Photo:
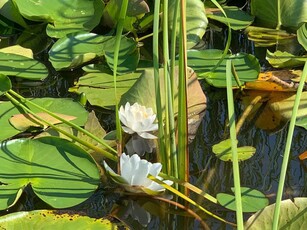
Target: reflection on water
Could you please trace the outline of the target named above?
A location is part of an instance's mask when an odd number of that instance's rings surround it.
[[[223,139],[228,138],[228,128],[224,126],[227,122],[227,103],[226,99],[211,99],[208,103],[208,107],[201,127],[195,140],[190,147],[190,153],[191,181],[199,186],[204,188],[210,194],[215,195],[220,192],[230,193],[233,186],[232,166],[231,162],[224,162],[219,160],[212,152],[212,146]],[[241,130],[238,136],[239,146],[249,145],[256,147],[256,154],[250,159],[240,163],[240,167],[241,185],[259,190],[270,197],[270,203],[274,203],[276,195],[283,156],[283,152],[285,148],[288,126],[276,133],[270,134],[253,126],[248,120]],[[294,134],[285,186],[284,199],[307,195],[307,185],[305,175],[305,165],[299,160],[298,155],[306,150],[307,144],[307,132],[302,128],[296,127]],[[235,222],[235,214],[232,212],[225,212],[221,209],[216,212],[230,219]],[[209,224],[214,229],[219,225],[216,220],[210,218]],[[237,118],[242,108],[239,103],[236,106]]]

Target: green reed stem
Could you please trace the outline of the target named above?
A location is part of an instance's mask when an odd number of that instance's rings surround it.
[[[227,93],[228,111],[230,130],[231,145],[232,153],[232,159],[233,171],[234,179],[235,197],[236,211],[237,223],[237,227],[239,230],[243,229],[243,218],[242,207],[241,190],[240,179],[239,166],[237,148],[237,142],[236,133],[235,120],[234,103],[233,99],[232,80],[232,65],[231,60],[227,60],[226,65],[226,73]]]
[[[113,74],[114,88],[115,102],[116,126],[116,133],[118,150],[118,154],[119,156],[122,152],[122,136],[121,125],[119,117],[119,112],[118,114],[119,108],[117,94],[117,80],[116,82],[117,76],[118,57],[119,55],[120,45],[126,14],[128,6],[128,0],[122,0],[122,4],[120,10],[119,18],[118,19],[116,33],[116,37],[114,51],[114,61]]]
[[[87,142],[88,141],[83,141],[83,140],[59,128],[51,123],[46,121],[33,112],[29,108],[25,106],[24,101],[21,101],[21,102],[15,99],[11,94],[7,92],[5,95],[9,100],[17,106],[21,108],[26,112],[30,114],[35,118],[43,123],[44,123],[61,133],[65,135],[75,141],[95,151],[96,152],[100,153],[105,157],[109,159],[114,161],[118,161],[118,158],[112,154]],[[56,115],[44,109],[43,111],[44,111],[53,116],[54,115]],[[60,120],[58,116],[54,116],[56,118]],[[69,122],[68,122],[66,124],[68,123],[73,124]],[[9,90],[9,92],[11,91],[13,90]],[[83,129],[82,133],[84,131]]]
[[[178,159],[179,175],[179,179],[183,180],[188,181],[189,177],[189,169],[188,144],[188,140],[187,135],[188,131],[187,124],[187,74],[187,48],[186,43],[187,45],[186,24],[186,0],[181,0],[180,5],[180,15],[181,21],[180,25],[179,54],[179,70],[178,103]],[[187,190],[185,187],[185,194],[187,194]]]
[[[301,96],[303,89],[307,76],[307,62],[305,62],[304,68],[301,77],[294,104],[293,108],[287,136],[285,151],[284,152],[282,165],[279,182],[278,184],[278,188],[275,207],[274,212],[272,229],[277,230],[279,221],[281,203],[283,192],[288,163],[289,159],[290,152],[293,135],[296,121],[297,113],[299,107]]]
[[[159,67],[159,20],[160,14],[159,16],[160,6],[160,0],[156,0],[154,4],[154,11],[153,32],[153,63],[154,73],[155,85],[156,105],[158,121],[158,128],[159,126],[158,132],[159,140],[158,138],[159,144],[159,151],[161,158],[161,162],[163,163],[167,162],[166,156],[165,153],[165,143],[164,134],[163,119],[162,110],[161,99],[160,88]],[[163,170],[167,169],[165,167]]]
[[[13,95],[21,101],[21,103],[30,105],[37,108],[38,109],[45,112],[53,117],[70,126],[83,133],[91,138],[101,144],[115,154],[116,154],[116,151],[110,146],[101,139],[97,137],[91,133],[77,125],[72,122],[66,120],[50,111],[42,107],[23,97],[14,91],[13,90],[9,90],[6,96],[10,96]]]

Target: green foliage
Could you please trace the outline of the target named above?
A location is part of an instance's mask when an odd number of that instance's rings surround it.
[[[219,66],[213,71],[212,70],[218,63],[223,55],[223,51],[219,50],[212,49],[197,51],[199,50],[188,50],[188,65],[193,68],[195,72],[199,74],[199,78],[203,78],[210,84],[216,87],[226,87],[226,80],[225,76],[226,68],[226,61],[231,60],[235,67],[238,76],[242,84],[247,81],[252,81],[256,80],[260,71],[260,66],[258,60],[254,56],[250,54],[240,53],[232,55],[226,55],[225,59],[221,62]],[[232,79],[232,86],[238,86],[236,82],[234,76]]]
[[[38,211],[22,212],[17,212],[6,215],[0,217],[0,227],[4,229],[42,229],[46,230],[61,229],[85,229],[98,230],[102,229],[107,230],[115,230],[119,228],[118,224],[113,223],[109,220],[104,218],[92,218],[85,216],[81,213],[75,213],[62,211],[44,210],[36,210]],[[121,225],[121,230],[123,227]]]
[[[297,37],[298,41],[305,49],[306,51],[307,49],[307,22],[306,22],[304,23],[303,23],[297,31]]]
[[[5,93],[12,88],[12,85],[10,80],[6,75],[2,74],[0,74],[0,96],[1,96]]]
[[[226,161],[231,161],[232,159],[231,139],[227,139],[225,140],[220,142],[220,143],[213,145],[212,150],[215,155],[221,160]],[[238,147],[237,150],[238,156],[238,160],[242,161],[246,160],[250,158],[255,154],[256,150],[254,147],[250,146],[245,146],[241,147]]]
[[[34,1],[30,0],[13,0],[22,16],[29,20],[48,23],[46,30],[47,34],[51,37],[60,38],[67,34],[75,32],[84,31],[90,31],[98,25],[100,21],[102,14],[104,5],[101,0],[72,0],[68,1],[56,0],[51,1],[47,0]]]
[[[64,208],[73,206],[78,204],[89,198],[97,188],[100,176],[99,171],[93,159],[81,148],[66,140],[54,137],[44,137],[35,140],[27,139],[19,139],[1,142],[0,158],[0,162],[2,166],[0,170],[0,180],[2,184],[0,188],[1,197],[0,202],[0,210],[6,209],[14,204],[19,198],[23,189],[30,184],[35,194],[44,201],[55,208]]]
[[[79,103],[75,102],[71,99],[65,98],[37,98],[35,99],[29,99],[33,102],[53,112],[56,112],[68,115],[76,116],[77,118],[73,122],[78,125],[83,125],[86,121],[88,113]],[[17,114],[23,113],[10,102],[1,102],[0,111],[0,127],[1,125],[0,139],[1,141],[8,138],[13,136],[21,132],[21,131],[14,128],[9,122],[10,117]],[[41,112],[36,108],[32,106],[28,107],[34,112]]]
[[[245,187],[241,187],[242,208],[243,212],[256,212],[266,207],[269,203],[269,201],[263,193],[254,189],[249,188]],[[217,199],[220,204],[225,207],[231,210],[236,210],[235,197],[236,196],[224,193],[218,193],[217,195]],[[234,188],[232,188],[233,193],[234,192]]]
[[[273,53],[268,50],[267,49],[267,53],[266,58],[271,65],[275,68],[291,68],[301,66],[303,66],[306,60],[307,60],[307,56],[301,56],[303,57],[293,55],[293,54],[287,52],[283,52],[278,50]]]
[[[290,198],[281,202],[281,215],[279,216],[280,220],[279,225],[279,229],[290,229],[288,230],[305,229],[307,226],[307,211],[306,213],[307,205],[307,198],[304,197],[294,198],[293,202]],[[259,211],[250,217],[245,224],[245,229],[272,229],[273,217],[274,210],[275,204],[272,204]]]

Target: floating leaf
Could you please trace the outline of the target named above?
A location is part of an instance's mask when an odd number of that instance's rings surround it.
[[[58,70],[70,68],[75,68],[80,66],[98,57],[101,57],[105,55],[107,63],[113,70],[113,60],[115,41],[115,37],[111,36],[103,36],[92,33],[87,33],[81,32],[77,33],[69,34],[62,38],[57,41],[52,47],[49,52],[49,58],[54,68]],[[137,44],[135,40],[131,38],[127,38],[123,36],[121,41],[119,53],[118,64],[118,72],[122,74],[128,72],[134,71],[138,64],[139,58],[139,51],[137,48]]]
[[[202,1],[198,0],[188,0],[186,6],[186,14],[187,16],[186,20],[187,40],[187,47],[190,48],[194,47],[196,44],[200,42],[202,38],[205,33],[208,22],[205,11],[204,4]],[[169,16],[168,18],[169,28],[172,30],[174,14],[176,3],[176,1],[169,1],[169,13],[168,11]],[[177,29],[176,33],[177,35],[177,39],[179,39],[179,30],[180,26],[179,21],[179,16],[177,19]]]
[[[279,224],[278,228],[281,229],[290,229],[288,230],[305,229],[307,226],[307,211],[306,213],[307,205],[307,198],[303,197],[297,197],[292,201],[288,199],[281,202],[281,206],[279,220]],[[255,229],[271,229],[272,227],[275,204],[272,204],[259,211],[250,217],[245,224],[244,229],[248,230]]]
[[[297,37],[298,41],[305,49],[307,52],[307,22],[303,23],[297,31]]]
[[[24,27],[25,29],[27,26],[27,24],[24,19],[20,13],[18,9],[12,0],[1,0],[0,3],[0,14],[2,15],[13,22],[14,22]]]
[[[21,131],[25,131],[31,127],[41,127],[45,129],[47,126],[46,124],[38,120],[31,114],[17,114],[12,116],[9,120],[11,125],[15,128]],[[57,124],[63,122],[46,113],[37,113],[35,114],[44,120],[52,124]],[[69,116],[64,114],[54,113],[56,115],[68,121],[74,120],[77,117],[73,116]]]
[[[217,144],[213,145],[212,150],[215,155],[221,160],[226,161],[230,161],[232,160],[231,141],[230,139],[226,139]],[[237,148],[238,158],[239,161],[243,161],[248,159],[252,157],[255,154],[256,150],[254,147],[250,146],[246,146],[242,147],[239,147]]]
[[[287,52],[283,52],[278,50],[273,53],[268,50],[267,51],[266,58],[271,65],[275,68],[291,68],[301,66],[305,65],[304,64],[307,60],[307,56],[296,56],[292,54]]]
[[[10,80],[6,75],[2,74],[0,74],[0,96],[1,96],[5,93],[12,88],[12,85]]]
[[[45,137],[34,140],[28,139],[19,139],[2,142],[0,152],[0,164],[2,165],[0,169],[0,179],[1,183],[0,190],[1,195],[0,204],[0,210],[6,209],[12,205],[18,197],[15,197],[19,190],[30,184],[35,194],[46,203],[56,208],[64,208],[76,205],[88,199],[94,192],[97,188],[100,181],[100,174],[95,162],[83,149],[66,140],[54,137]]]
[[[105,218],[91,218],[81,213],[63,210],[34,210],[36,211],[22,212],[17,212],[5,215],[0,217],[0,228],[5,229],[43,229],[47,230],[58,229],[81,229],[102,230],[100,229],[109,230],[118,230],[118,225]],[[123,227],[121,225],[121,230]]]
[[[37,98],[35,99],[28,99],[33,102],[47,109],[52,112],[56,112],[77,117],[73,122],[74,123],[81,126],[85,123],[87,119],[88,113],[79,103],[75,102],[71,99],[65,98]],[[21,132],[21,131],[14,128],[9,122],[9,120],[13,115],[22,113],[11,102],[7,101],[8,102],[0,102],[0,125],[1,129],[0,136],[0,141],[4,140],[17,134]],[[31,105],[27,105],[31,110],[36,113],[41,111]]]
[[[226,87],[226,60],[231,59],[236,71],[239,78],[242,84],[245,82],[250,81],[256,80],[260,71],[260,66],[258,60],[253,56],[249,54],[240,53],[233,55],[227,55],[220,65],[213,72],[212,70],[220,60],[222,58],[223,52],[222,50],[210,49],[208,50],[203,50],[199,51],[195,50],[189,50],[187,54],[188,54],[188,65],[198,74],[200,78],[204,78],[208,83],[216,87]],[[238,86],[234,78],[233,78],[232,82],[233,86]]]
[[[280,12],[280,26],[288,27],[294,30],[296,30],[301,23],[307,21],[307,1],[303,0],[280,0],[276,1],[260,0],[251,0],[251,14],[256,17],[256,23],[270,28],[276,28],[278,25],[278,12]]]
[[[48,35],[51,37],[60,38],[67,34],[75,32],[84,31],[90,31],[94,28],[99,24],[102,13],[104,6],[103,2],[100,0],[72,0],[68,1],[56,0],[51,1],[47,0],[14,0],[14,2],[18,8],[20,12],[25,18],[33,21],[46,22],[48,23],[46,30]]]
[[[246,187],[241,187],[242,210],[244,212],[255,212],[266,207],[269,203],[269,201],[263,193],[257,190]],[[224,193],[218,193],[217,195],[217,199],[220,204],[225,207],[231,210],[236,211],[235,196],[233,195],[228,194]],[[232,188],[233,193],[234,192],[234,188]]]
[[[245,28],[250,25],[253,21],[254,20],[254,16],[252,16],[237,7],[231,6],[227,7],[226,5],[223,9],[227,15],[227,19],[224,15],[218,8],[212,8],[206,9],[206,14],[209,19],[215,20],[227,25],[227,21],[228,22],[230,23],[230,27],[235,30],[240,30]]]

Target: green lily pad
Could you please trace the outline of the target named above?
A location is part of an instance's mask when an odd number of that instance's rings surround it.
[[[267,49],[267,53],[266,58],[271,65],[275,68],[291,68],[301,66],[305,65],[304,64],[307,60],[307,56],[296,56],[290,53],[286,52],[278,51],[278,50],[273,53],[268,50]]]
[[[205,33],[207,25],[208,25],[208,19],[207,19],[203,2],[199,0],[189,0],[186,4],[186,12],[187,18],[186,16],[187,43],[187,47],[190,48],[194,47],[197,43],[201,41],[202,38]],[[168,15],[169,13],[168,21],[170,30],[172,30],[173,26],[173,18],[176,2],[177,1],[169,1],[169,8]],[[176,33],[178,41],[179,39],[179,27],[180,29],[179,18],[180,18],[178,15],[177,20],[177,28]]]
[[[305,49],[306,51],[307,49],[307,22],[306,22],[304,23],[303,23],[297,31],[297,37],[298,41]]]
[[[18,8],[22,16],[29,20],[35,21],[44,22],[48,23],[46,30],[47,34],[51,37],[60,38],[67,34],[82,31],[90,31],[98,25],[104,8],[104,3],[100,0],[72,0],[68,1],[56,0],[51,1],[47,0],[14,0],[14,2]]]
[[[230,161],[232,160],[231,141],[230,139],[225,139],[227,140],[222,141],[217,144],[213,145],[212,150],[215,155],[221,160],[226,161]],[[238,147],[237,150],[238,156],[238,160],[242,161],[246,160],[250,158],[255,154],[256,150],[254,147],[250,146],[245,146],[241,147]]]
[[[307,21],[307,2],[300,0],[278,0],[274,1],[260,0],[251,0],[251,12],[256,18],[255,22],[266,27],[272,28],[276,28],[278,24],[278,12],[280,12],[280,22],[282,26],[292,28],[290,29],[296,30],[301,23]],[[278,3],[280,7],[278,10]]]
[[[27,27],[27,24],[24,19],[20,13],[18,9],[12,0],[1,0],[0,3],[0,15],[1,15],[13,22],[14,22],[20,25],[25,28]]]
[[[260,210],[267,206],[269,203],[269,201],[263,193],[257,190],[246,187],[241,187],[242,210],[244,212],[255,212]],[[225,207],[231,210],[236,211],[235,196],[233,195],[228,194],[224,193],[218,193],[217,195],[217,199],[220,204]],[[232,188],[233,193],[234,192],[234,188]]]
[[[35,99],[28,99],[35,103],[43,107],[49,110],[49,111],[78,117],[72,122],[80,126],[84,125],[87,119],[88,113],[79,103],[75,102],[71,99],[65,98],[60,99],[58,98],[39,98]],[[22,111],[19,111],[11,102],[7,101],[8,102],[0,102],[0,125],[1,129],[0,136],[0,141],[4,140],[17,134],[22,132],[16,129],[9,123],[9,119],[14,115],[22,113]],[[41,111],[31,105],[27,105],[31,110],[36,113]]]
[[[12,85],[10,80],[6,75],[2,74],[0,74],[0,96],[1,96],[5,93],[12,88]]]
[[[57,41],[52,47],[49,52],[49,59],[56,70],[71,68],[76,68],[96,58],[101,57],[105,55],[107,63],[112,70],[113,68],[113,62],[115,41],[115,37],[111,36],[103,36],[92,33],[86,33],[82,32],[78,33],[69,34],[62,38]],[[121,42],[118,61],[118,73],[122,74],[128,72],[134,71],[137,66],[139,59],[139,51],[137,48],[137,44],[135,40],[131,38],[127,38],[123,35]]]
[[[195,50],[189,50],[187,54],[188,54],[188,66],[194,69],[194,71],[199,74],[199,78],[203,78],[210,84],[216,87],[226,87],[226,60],[231,59],[242,85],[244,84],[244,82],[256,80],[260,71],[260,66],[257,58],[250,54],[240,53],[232,55],[227,55],[219,66],[213,72],[212,70],[220,60],[223,54],[223,51],[214,49],[207,50],[203,50],[199,51]],[[232,82],[233,86],[238,86],[233,76]]]
[[[0,217],[0,228],[7,229],[42,229],[46,230],[61,229],[84,229],[99,230],[103,229],[108,230],[114,230],[119,229],[117,224],[113,223],[109,220],[104,218],[91,218],[81,213],[80,214],[76,212],[61,210],[36,210],[34,211],[25,212],[25,211],[8,214]],[[123,227],[121,225],[121,230]]]
[[[252,23],[254,19],[255,18],[244,11],[243,11],[237,7],[231,6],[227,7],[222,7],[225,12],[227,16],[227,19],[224,15],[218,8],[213,8],[207,9],[207,17],[210,19],[218,21],[224,24],[228,25],[227,22],[229,22],[231,28],[235,30],[239,30],[244,29]]]
[[[281,202],[281,206],[279,220],[279,224],[278,229],[286,229],[290,230],[303,229],[307,229],[307,211],[306,213],[307,205],[307,197],[298,197],[293,200],[288,199]],[[254,229],[271,229],[272,227],[273,219],[275,204],[272,204],[259,211],[250,217],[245,224],[244,228],[249,230]]]
[[[35,60],[27,55],[22,54],[22,55],[14,53],[16,51],[10,51],[6,48],[2,49],[0,49],[0,59],[1,73],[4,74],[11,76],[15,76],[21,78],[25,78],[29,80],[41,80],[47,77],[48,75],[48,71],[45,65]],[[20,47],[20,49],[26,50],[24,48]]]
[[[53,207],[58,208],[64,208],[76,205],[88,199],[94,192],[97,188],[100,181],[100,174],[95,162],[83,149],[66,140],[55,137],[43,137],[35,140],[27,139],[19,139],[1,142],[0,156],[0,163],[2,166],[0,170],[0,179],[1,183],[0,190],[1,195],[0,204],[0,209],[3,210],[13,205],[18,198],[17,194],[26,186],[30,184],[35,194],[41,199]]]

